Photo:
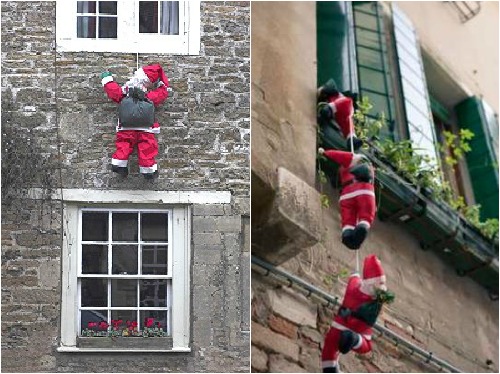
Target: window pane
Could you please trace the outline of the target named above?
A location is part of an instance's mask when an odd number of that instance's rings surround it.
[[[168,314],[167,311],[141,311],[140,314],[141,318],[140,325],[141,331],[144,327],[153,328],[155,327],[162,328],[166,333],[167,329],[167,318]]]
[[[167,246],[143,246],[142,253],[142,274],[146,274],[149,275],[153,274],[158,275],[167,275]]]
[[[357,50],[358,54],[358,63],[364,65],[373,67],[382,70],[384,66],[383,65],[382,56],[380,52],[360,46],[359,45]]]
[[[138,270],[138,250],[137,246],[129,245],[114,245],[112,248],[112,274],[137,274]]]
[[[108,255],[108,245],[82,245],[82,274],[108,274],[108,263],[107,259]]]
[[[367,87],[378,92],[386,92],[385,81],[385,77],[384,73],[377,71],[372,70],[367,68],[359,67],[359,78],[360,82],[363,87]]]
[[[357,45],[368,47],[375,48],[379,50],[381,49],[381,43],[380,36],[377,32],[360,29],[356,29],[356,39]]]
[[[160,34],[175,35],[179,35],[179,1],[162,1],[161,4],[160,30]]]
[[[99,38],[117,38],[117,18],[115,17],[99,17]]]
[[[82,212],[82,241],[108,241],[108,212]]]
[[[115,1],[99,1],[99,13],[109,14],[112,15],[116,15],[117,13],[117,2]]]
[[[362,26],[362,27],[374,30],[378,29],[377,28],[377,17],[374,15],[370,15],[363,13],[354,11],[355,22],[356,26]]]
[[[133,307],[137,306],[137,280],[121,279],[111,279],[111,307]]]
[[[81,307],[107,307],[107,280],[105,279],[85,278],[81,280]]]
[[[113,226],[112,237],[113,241],[138,241],[138,213],[113,213],[112,218]]]
[[[96,1],[78,1],[77,4],[77,12],[80,13],[96,13]]]
[[[143,213],[141,216],[141,239],[144,241],[153,241],[168,242],[168,214],[164,213]]]
[[[161,280],[140,280],[140,307],[167,307],[167,295],[166,291],[167,287],[167,279]]]
[[[139,1],[139,33],[158,33],[158,1]]]
[[[81,324],[80,331],[87,329],[87,328],[96,331],[102,330],[98,327],[100,322],[107,322],[107,312],[104,310],[81,310]],[[93,323],[97,323],[97,325],[92,325]],[[88,324],[91,323],[91,325]]]
[[[80,38],[95,38],[96,36],[96,17],[94,16],[78,16],[77,19],[77,37]]]

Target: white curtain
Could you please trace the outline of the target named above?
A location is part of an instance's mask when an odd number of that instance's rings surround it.
[[[161,1],[160,34],[175,35],[179,35],[179,1]]]

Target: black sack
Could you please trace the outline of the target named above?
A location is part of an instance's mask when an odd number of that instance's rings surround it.
[[[154,123],[155,118],[154,111],[154,104],[146,98],[142,99],[130,96],[127,96],[121,100],[118,110],[119,112],[119,119],[121,127],[151,127]]]

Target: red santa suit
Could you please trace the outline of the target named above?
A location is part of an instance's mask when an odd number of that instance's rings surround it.
[[[128,172],[128,158],[137,146],[138,160],[140,172],[146,177],[150,178],[158,174],[157,165],[155,158],[158,153],[158,144],[155,135],[160,132],[160,126],[156,119],[151,126],[133,126],[123,127],[119,120],[117,127],[116,144],[116,151],[112,156],[112,163],[113,171],[121,172],[126,175]],[[154,65],[144,66],[136,71],[133,78],[126,83],[123,87],[114,82],[112,76],[107,76],[102,79],[102,84],[106,93],[109,98],[119,104],[127,95],[127,92],[134,87],[139,87],[145,90],[150,87],[157,81],[159,86],[145,93],[145,97],[157,107],[167,99],[168,95],[168,79],[159,63]]]
[[[367,353],[371,351],[372,328],[374,321],[369,324],[358,317],[353,316],[360,307],[376,301],[376,289],[386,290],[386,278],[379,259],[374,255],[369,255],[364,259],[363,274],[362,280],[357,272],[352,274],[349,278],[343,301],[339,310],[333,320],[332,325],[325,338],[324,346],[322,352],[322,362],[323,372],[339,372],[339,353],[346,353],[351,350],[361,354]]]
[[[370,174],[370,181],[362,181],[352,174],[352,168],[367,158],[361,155],[343,151],[335,150],[325,150],[324,155],[333,161],[340,165],[340,176],[342,188],[339,200],[341,217],[342,231],[342,242],[351,249],[359,249],[367,234],[375,217],[376,209],[375,195],[373,182],[374,180],[374,171],[372,165],[366,164]]]
[[[346,148],[357,150],[362,145],[362,141],[356,137],[355,133],[353,116],[354,114],[354,103],[352,98],[345,95],[338,91],[336,84],[333,80],[329,80],[325,85],[319,88],[317,98],[328,105],[322,105],[320,111],[320,116],[322,120],[330,123],[333,119],[340,130],[346,140]]]

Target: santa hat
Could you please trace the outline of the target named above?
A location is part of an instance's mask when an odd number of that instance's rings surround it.
[[[325,156],[329,158],[333,161],[343,166],[344,167],[350,167],[353,160],[353,154],[350,152],[341,151],[337,150],[326,150],[324,153]]]
[[[136,71],[136,75],[144,80],[144,81],[152,83],[156,82],[158,79],[162,82],[168,87],[168,79],[164,72],[162,66],[157,64],[150,65],[144,66]]]
[[[363,279],[364,283],[378,285],[386,280],[385,274],[380,261],[374,254],[373,254],[366,257],[364,261],[363,272]]]

